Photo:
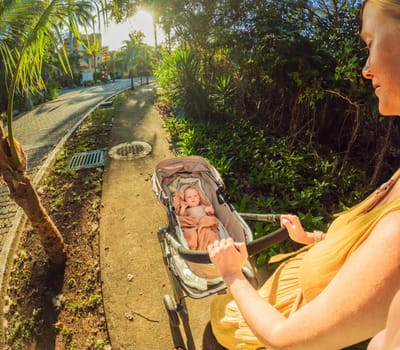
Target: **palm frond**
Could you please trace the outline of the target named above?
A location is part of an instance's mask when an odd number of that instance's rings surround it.
[[[50,46],[55,50],[65,71],[70,71],[67,53],[63,44],[63,34],[62,27],[79,37],[79,28],[88,23],[92,20],[92,13],[95,7],[93,1],[63,0],[21,0],[15,1],[3,2],[0,8],[0,53],[7,71],[6,73],[11,79],[7,111],[8,131],[11,149],[15,161],[18,166],[19,162],[15,149],[13,138],[12,121],[14,94],[17,88],[23,90],[26,86],[42,88],[43,84],[41,75],[44,56]]]

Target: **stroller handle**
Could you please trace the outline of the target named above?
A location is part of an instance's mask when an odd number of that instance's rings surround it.
[[[280,228],[272,233],[252,241],[246,244],[247,250],[250,257],[255,255],[268,248],[288,238],[288,232],[286,228]],[[187,261],[195,263],[206,264],[210,264],[211,262],[209,255],[207,251],[201,251],[191,250],[182,246],[178,246],[178,251],[179,255]]]
[[[246,213],[238,213],[243,219],[252,221],[269,222],[275,224],[279,224],[280,222],[281,214],[266,214]]]

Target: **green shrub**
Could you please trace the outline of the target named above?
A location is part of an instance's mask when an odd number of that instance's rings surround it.
[[[160,95],[168,101],[172,108],[182,107],[186,116],[196,120],[207,119],[210,115],[210,102],[207,90],[204,82],[202,68],[194,53],[190,50],[179,48],[170,55],[165,56],[155,71],[159,88]]]
[[[262,213],[293,213],[299,215],[306,229],[326,229],[327,224],[331,221],[333,213],[343,210],[364,198],[368,191],[366,171],[351,166],[339,179],[337,165],[340,157],[327,149],[309,149],[306,144],[298,143],[295,147],[290,145],[285,137],[267,136],[263,129],[252,126],[245,120],[233,123],[213,123],[189,120],[182,118],[168,118],[166,124],[179,155],[200,155],[207,159],[220,173],[226,184],[228,193],[235,207],[242,211]]]

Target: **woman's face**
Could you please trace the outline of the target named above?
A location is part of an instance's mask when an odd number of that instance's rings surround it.
[[[400,21],[388,15],[371,2],[367,2],[363,12],[361,37],[369,50],[369,55],[363,71],[363,75],[366,79],[370,79],[376,94],[379,100],[379,110],[382,115],[400,115]]]

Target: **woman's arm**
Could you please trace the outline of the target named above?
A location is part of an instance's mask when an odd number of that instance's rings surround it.
[[[230,239],[215,243],[209,247],[210,257],[224,279],[244,318],[259,340],[270,349],[310,350],[314,349],[335,350],[351,345],[371,337],[384,327],[390,303],[395,293],[400,287],[400,210],[387,215],[378,223],[368,239],[351,256],[323,292],[316,298],[286,319],[275,309],[261,298],[246,280],[240,271],[240,267],[247,255],[244,246],[233,243]]]
[[[383,346],[382,350],[400,350],[400,331],[399,327],[400,323],[400,292],[398,292],[392,302],[390,307],[389,314],[386,327],[384,348]]]
[[[400,331],[399,327],[400,323],[400,290],[394,298],[390,306],[389,313],[385,329],[376,335],[371,341],[369,345],[367,350],[400,350]]]

